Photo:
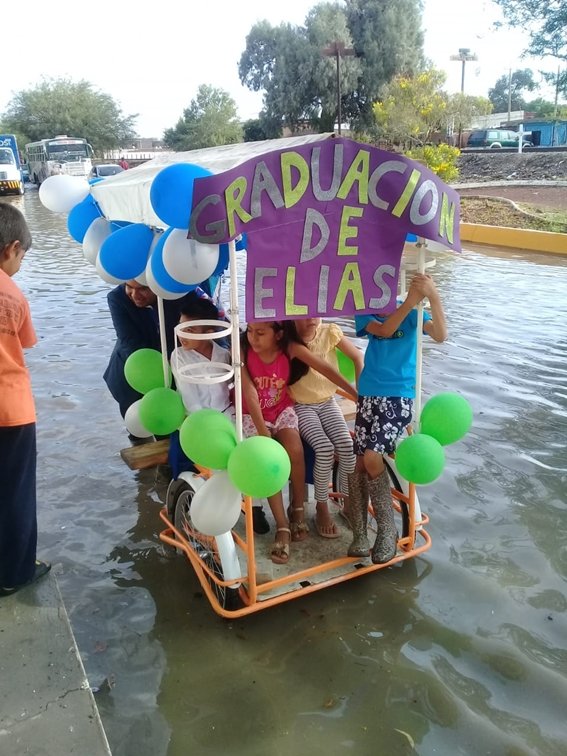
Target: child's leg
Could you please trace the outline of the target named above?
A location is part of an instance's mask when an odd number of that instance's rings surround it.
[[[287,563],[289,557],[291,536],[291,532],[284,508],[282,493],[280,492],[268,498],[269,504],[276,523],[276,532],[274,545],[272,545],[271,554],[272,561],[279,564]]]
[[[413,404],[411,400],[403,397],[382,397],[375,399],[376,412],[374,420],[371,446],[366,449],[364,459],[369,478],[369,493],[377,525],[377,536],[371,554],[373,563],[382,564],[388,562],[395,556],[398,536],[395,523],[390,482],[382,455],[394,451],[397,440],[411,420]]]
[[[320,415],[323,428],[326,435],[333,443],[335,452],[338,458],[338,490],[342,495],[345,514],[348,520],[348,476],[354,472],[356,460],[353,448],[353,440],[342,412],[335,399],[331,399],[323,405]]]
[[[308,533],[308,528],[304,520],[304,510],[303,503],[305,487],[305,466],[303,448],[298,430],[289,427],[280,429],[275,433],[274,437],[286,450],[290,458],[291,466],[290,476],[292,492],[292,500],[290,504],[290,515],[293,540],[304,540]]]
[[[347,551],[349,556],[358,557],[368,557],[370,549],[367,534],[368,500],[368,477],[364,465],[363,456],[357,456],[355,471],[348,476],[349,493],[349,518],[353,533],[353,539]]]
[[[299,422],[299,429],[301,436],[314,449],[315,461],[313,470],[314,476],[314,484],[316,503],[316,524],[318,533],[325,537],[338,537],[338,531],[328,509],[328,495],[334,459],[335,449],[333,444],[326,434],[320,417],[322,409],[327,403],[310,405],[296,405],[296,411]]]

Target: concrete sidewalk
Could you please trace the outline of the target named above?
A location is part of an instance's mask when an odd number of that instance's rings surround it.
[[[6,756],[52,756],[57,753],[63,756],[109,756],[111,752],[72,632],[55,576],[51,573],[36,584],[23,589],[13,596],[0,598],[0,753]]]

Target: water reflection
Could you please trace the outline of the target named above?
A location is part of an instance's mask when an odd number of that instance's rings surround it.
[[[444,345],[425,345],[425,396],[444,390],[458,390],[472,402],[475,424],[466,439],[447,449],[447,466],[441,480],[419,492],[423,507],[430,515],[433,547],[424,559],[228,624],[211,612],[187,561],[160,545],[158,512],[166,485],[154,472],[133,473],[124,466],[117,451],[128,442],[117,409],[101,378],[114,339],[105,297],[109,287],[97,277],[67,233],[64,219],[43,209],[32,191],[12,201],[24,210],[34,233],[34,251],[27,256],[18,281],[29,297],[41,343],[28,355],[39,412],[40,551],[56,563],[62,591],[98,702],[115,756],[206,754],[382,753],[563,754],[567,703],[567,553],[566,482],[567,346],[560,304],[567,301],[567,259],[475,250],[439,257],[434,273],[447,310],[451,338]]]

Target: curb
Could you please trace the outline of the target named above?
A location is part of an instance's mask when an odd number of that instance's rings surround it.
[[[461,241],[465,241],[493,246],[514,248],[552,254],[567,255],[567,234],[555,233],[543,231],[511,228],[467,223],[460,223],[460,235]]]

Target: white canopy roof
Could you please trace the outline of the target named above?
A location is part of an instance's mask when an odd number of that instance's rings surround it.
[[[216,174],[226,171],[254,157],[273,151],[300,146],[308,143],[325,140],[333,137],[333,133],[326,133],[235,144],[183,152],[173,152],[165,153],[137,167],[106,178],[92,186],[92,195],[108,220],[122,220],[144,224],[155,227],[165,228],[166,224],[155,215],[150,202],[150,187],[154,178],[164,167],[176,163],[191,163],[207,169]]]

